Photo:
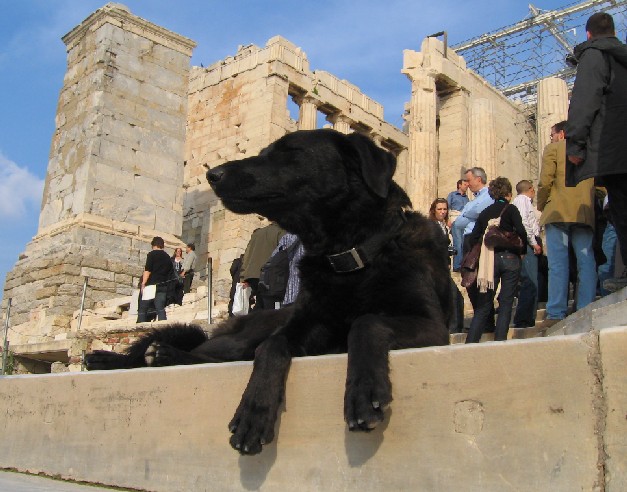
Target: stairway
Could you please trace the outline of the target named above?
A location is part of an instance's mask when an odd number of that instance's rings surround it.
[[[539,337],[585,333],[592,330],[599,330],[607,327],[622,326],[627,324],[627,288],[620,291],[599,298],[588,306],[569,315],[563,320],[548,328],[542,328],[541,324],[545,316],[545,303],[539,303],[536,319],[536,326],[528,328],[517,328],[510,326],[507,339],[523,339]],[[465,312],[464,327],[467,331],[472,320],[472,311],[464,288],[463,293],[468,306],[465,303]],[[452,333],[450,337],[450,344],[466,343],[467,333]],[[494,333],[484,333],[480,342],[494,341]],[[572,301],[569,301],[569,313],[572,309]],[[512,315],[515,313],[515,304]]]

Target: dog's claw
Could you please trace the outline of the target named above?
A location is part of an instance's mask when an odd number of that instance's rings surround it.
[[[380,408],[380,403],[377,401],[376,401],[372,402],[372,404],[373,408],[378,409]]]

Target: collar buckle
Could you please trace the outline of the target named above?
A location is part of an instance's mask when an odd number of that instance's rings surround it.
[[[365,268],[365,263],[356,248],[349,249],[350,250],[337,254],[327,256],[331,266],[336,273],[347,273],[359,270]]]

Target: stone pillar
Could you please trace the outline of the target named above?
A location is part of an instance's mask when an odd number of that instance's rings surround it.
[[[412,82],[412,91],[408,121],[409,133],[409,156],[407,168],[406,188],[415,210],[427,213],[437,187],[437,170],[438,166],[436,124],[436,96],[435,77],[427,73],[409,74]]]
[[[120,4],[108,4],[63,37],[68,53],[68,66],[57,109],[57,126],[52,143],[38,232],[57,223],[86,213],[123,221],[163,232],[181,235],[182,182],[189,62],[194,42],[134,16]]]
[[[345,134],[350,134],[352,130],[350,124],[352,120],[346,116],[341,114],[339,114],[332,117],[331,121],[333,124],[333,128],[338,131]]]
[[[448,193],[456,189],[456,182],[463,177],[464,171],[468,168],[469,142],[469,128],[470,98],[469,91],[462,89],[457,89],[439,97],[439,105],[438,153],[439,157],[437,197],[446,197]]]
[[[408,149],[402,149],[397,156],[397,163],[396,170],[394,175],[394,179],[399,185],[405,189],[407,189],[407,173],[408,153]]]
[[[37,234],[6,279],[3,298],[13,298],[12,325],[23,325],[12,345],[35,341],[45,342],[58,339],[68,332],[73,312],[79,308],[84,278],[89,278],[85,308],[90,309],[94,302],[130,294],[141,274],[152,236],[159,235],[165,239],[168,251],[180,244],[182,216],[184,148],[189,66],[194,42],[133,15],[123,5],[111,3],[95,12],[63,38],[67,48],[68,66],[60,96]]]
[[[315,99],[308,97],[304,97],[301,102],[300,109],[298,127],[299,130],[311,130],[317,128],[317,108]]]
[[[568,112],[568,87],[564,80],[554,77],[549,77],[540,81],[537,88],[537,115],[536,119],[538,139],[538,168],[541,168],[543,149],[550,141],[550,130],[552,126],[561,121],[566,120]]]
[[[470,158],[469,167],[481,167],[486,171],[488,182],[497,177],[496,131],[494,116],[494,110],[492,100],[480,98],[472,101],[471,113],[470,152]]]

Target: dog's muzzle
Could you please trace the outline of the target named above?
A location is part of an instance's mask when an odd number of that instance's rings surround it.
[[[211,169],[206,173],[206,177],[209,183],[212,185],[220,181],[222,178],[224,174],[224,170],[217,168],[213,169]]]

